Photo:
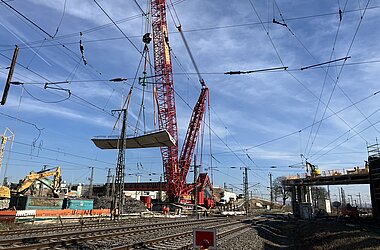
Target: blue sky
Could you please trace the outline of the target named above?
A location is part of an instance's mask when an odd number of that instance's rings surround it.
[[[179,0],[173,2],[187,40],[202,75],[210,89],[213,166],[214,185],[230,184],[241,187],[242,177],[241,167],[250,167],[250,183],[262,183],[252,190],[258,194],[267,194],[268,173],[272,172],[275,177],[305,172],[300,168],[288,168],[306,159],[324,170],[350,168],[362,166],[367,157],[366,145],[375,143],[380,130],[378,109],[379,95],[372,95],[380,89],[377,83],[379,72],[380,4],[379,0],[337,1],[246,0],[222,1]],[[112,131],[116,118],[109,113],[113,109],[119,109],[136,75],[142,77],[142,67],[138,69],[139,53],[92,0],[76,1],[10,0],[6,2],[37,25],[33,25],[3,3],[0,4],[0,90],[3,90],[15,43],[20,46],[20,50],[13,80],[25,83],[12,86],[6,105],[0,107],[0,132],[7,127],[15,133],[15,140],[9,161],[9,176],[14,182],[32,170],[38,170],[45,164],[62,167],[64,179],[69,182],[88,182],[90,165],[95,167],[95,182],[105,182],[107,168],[114,168],[118,152],[98,150],[90,140],[95,135],[117,135],[119,130]],[[173,51],[173,67],[180,141],[181,147],[191,113],[200,91],[200,85],[186,50],[172,19],[168,14],[170,43]],[[140,51],[143,45],[141,38],[145,32],[145,19],[135,1],[97,1]],[[142,181],[158,181],[163,168],[159,149],[127,150],[127,181],[135,181],[138,174]],[[128,119],[128,133],[133,135],[142,99],[142,87],[136,81]],[[145,94],[146,130],[153,130],[152,86],[148,85]],[[228,71],[247,71],[273,67],[288,67],[287,71],[282,70],[238,75],[224,75]],[[211,164],[209,148],[210,139],[208,135],[204,139],[203,166],[206,170]],[[46,81],[54,82],[69,81],[59,86],[72,92],[71,97],[66,91],[43,88]],[[347,57],[352,58],[300,71],[302,67]],[[81,31],[87,65],[82,63],[79,47]],[[107,80],[118,77],[127,78],[125,82],[114,83]],[[142,9],[146,11],[146,1],[136,0]],[[144,130],[140,119],[139,134]],[[286,26],[272,23],[272,18]],[[343,13],[340,21],[339,8]]]

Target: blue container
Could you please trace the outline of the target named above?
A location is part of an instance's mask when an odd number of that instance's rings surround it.
[[[93,205],[94,201],[91,199],[68,199],[66,208],[68,208],[74,210],[91,210],[93,209]]]

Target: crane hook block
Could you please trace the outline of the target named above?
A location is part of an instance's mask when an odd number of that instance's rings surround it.
[[[146,33],[145,35],[144,33],[143,39],[142,39],[145,44],[149,44],[151,42],[152,38],[152,34],[150,33]]]

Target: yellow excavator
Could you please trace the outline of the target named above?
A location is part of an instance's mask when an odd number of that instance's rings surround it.
[[[7,209],[9,206],[10,199],[11,195],[10,190],[8,187],[4,186],[0,186],[0,210],[3,209]]]
[[[45,169],[38,172],[31,171],[28,175],[17,184],[16,188],[11,190],[8,186],[0,186],[0,209],[5,208],[7,202],[9,205],[9,201],[12,195],[24,195],[32,186],[36,181],[38,181],[52,190],[53,197],[58,198],[60,190],[62,176],[61,175],[61,170],[59,166],[52,169]],[[53,182],[46,178],[54,176]]]
[[[11,192],[16,194],[17,195],[21,195],[25,194],[32,185],[37,181],[41,182],[43,184],[52,190],[54,198],[58,198],[59,197],[59,193],[61,184],[61,171],[59,166],[54,169],[47,169],[36,172],[33,171],[28,174],[23,180],[21,180],[14,191],[11,190]],[[46,178],[50,177],[54,175],[54,180],[50,185],[50,183]]]
[[[306,170],[308,174],[310,168],[310,176],[313,178],[321,175],[321,171],[318,167],[318,166],[312,164],[306,161]]]

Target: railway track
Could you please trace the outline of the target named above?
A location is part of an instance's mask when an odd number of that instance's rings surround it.
[[[93,228],[82,229],[82,231],[75,229],[63,232],[61,231],[56,231],[46,234],[36,233],[39,235],[34,235],[4,239],[3,236],[0,240],[0,249],[11,249],[15,250],[30,249],[50,249],[54,248],[67,249],[73,249],[84,248],[85,245],[87,249],[95,248],[98,249],[109,249],[110,246],[124,244],[130,244],[141,241],[142,237],[148,238],[152,238],[152,234],[168,234],[168,232],[184,230],[189,230],[196,226],[215,226],[224,222],[229,222],[229,219],[221,219],[193,220],[185,220],[160,223],[133,225],[117,225],[109,227],[92,229]]]
[[[165,219],[156,218],[154,219],[148,219],[115,221],[109,221],[111,220],[100,222],[96,222],[84,221],[84,223],[71,223],[67,225],[55,226],[41,226],[22,229],[4,230],[0,230],[0,239],[4,239],[25,237],[29,237],[35,235],[45,235],[60,232],[81,231],[90,229],[95,228],[108,228],[118,226],[128,225],[145,224],[148,222],[153,223],[158,223]]]
[[[142,249],[140,248],[147,249],[193,249],[193,241],[192,243],[193,230],[192,230],[181,233],[167,236],[153,239],[143,242],[136,244],[112,248],[112,250]],[[251,224],[245,223],[238,221],[239,222],[228,223],[220,225],[213,227],[205,227],[208,228],[216,228],[218,232],[217,233],[217,239],[222,241],[224,237],[229,237],[232,235],[239,234],[243,233],[246,229],[251,227]]]

